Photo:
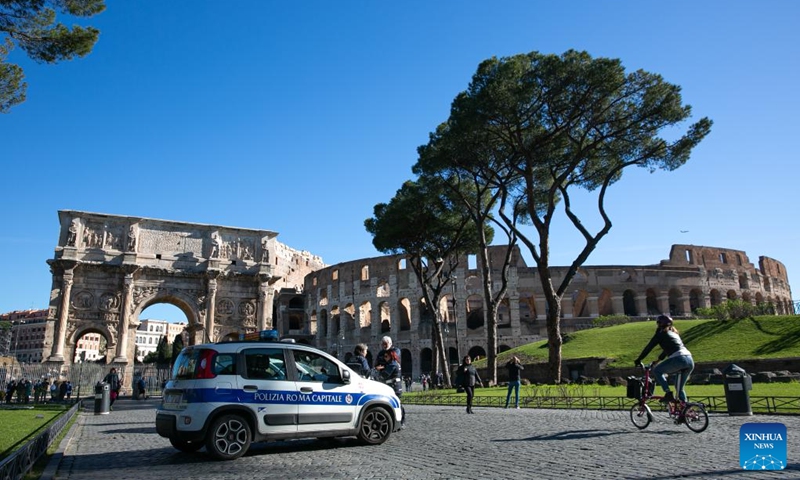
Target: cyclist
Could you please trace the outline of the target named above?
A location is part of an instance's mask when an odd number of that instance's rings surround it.
[[[657,319],[657,327],[654,335],[635,362],[636,366],[642,366],[642,361],[657,344],[663,349],[658,358],[660,362],[653,370],[653,375],[665,393],[662,402],[679,401],[686,402],[687,398],[684,387],[694,367],[694,363],[691,353],[684,345],[677,330],[673,325],[673,319],[667,315],[660,315]],[[675,382],[676,394],[671,393],[666,374],[673,374],[678,373]]]

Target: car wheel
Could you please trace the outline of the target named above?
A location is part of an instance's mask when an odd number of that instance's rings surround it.
[[[387,440],[391,433],[393,425],[392,419],[386,410],[376,407],[365,412],[361,419],[359,427],[358,438],[363,442],[367,444],[374,445],[381,444]]]
[[[213,458],[221,460],[230,460],[235,459],[245,454],[249,448],[252,440],[251,430],[247,422],[243,418],[238,415],[225,415],[216,419],[212,424],[206,440],[206,450]]]
[[[171,445],[178,450],[187,453],[193,453],[203,447],[202,442],[189,442],[175,438],[169,438]]]

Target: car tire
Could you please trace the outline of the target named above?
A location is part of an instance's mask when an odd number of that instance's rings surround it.
[[[206,449],[210,456],[219,460],[232,460],[238,458],[246,453],[249,448],[252,441],[252,434],[249,424],[240,415],[223,415],[215,420],[211,425],[206,440]]]
[[[389,437],[393,428],[393,420],[389,413],[384,409],[379,407],[373,407],[365,412],[362,416],[359,424],[358,437],[363,443],[371,445],[376,445],[384,443]]]
[[[189,442],[175,438],[170,437],[169,440],[172,446],[176,449],[182,452],[189,453],[193,453],[203,447],[202,442]]]

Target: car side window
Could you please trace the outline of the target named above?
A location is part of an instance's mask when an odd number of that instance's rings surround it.
[[[327,358],[316,353],[297,350],[293,351],[297,373],[298,381],[329,383],[341,383],[341,379],[339,371],[338,365]]]
[[[245,367],[246,377],[250,379],[279,380],[286,380],[286,374],[284,357],[284,353],[282,349],[260,348],[252,348],[244,351]]]
[[[216,355],[214,362],[214,375],[236,375],[236,354],[223,354],[221,353]]]

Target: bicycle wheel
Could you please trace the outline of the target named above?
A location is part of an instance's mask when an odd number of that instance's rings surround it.
[[[630,415],[632,423],[639,429],[644,429],[651,423],[652,419],[652,415],[646,405],[638,403],[632,406],[630,410]]]
[[[686,426],[691,430],[697,433],[704,431],[708,426],[708,415],[703,405],[696,403],[686,405],[681,414],[685,421]]]

